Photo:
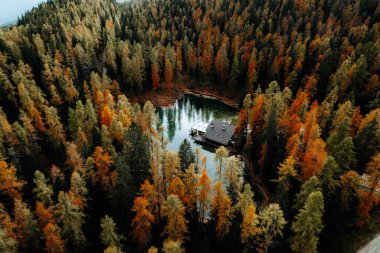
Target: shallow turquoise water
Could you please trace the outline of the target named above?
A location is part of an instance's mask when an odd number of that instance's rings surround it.
[[[206,169],[210,177],[213,179],[215,178],[215,169],[216,165],[214,161],[214,154],[215,148],[204,146],[194,142],[189,135],[191,127],[196,123],[201,121],[209,123],[212,119],[223,119],[228,120],[237,115],[237,111],[233,108],[228,106],[217,100],[186,94],[182,99],[177,100],[174,106],[157,108],[157,112],[160,120],[165,128],[164,137],[168,139],[167,149],[178,151],[179,146],[186,137],[191,144],[193,150],[197,147],[201,148],[201,153],[207,157]]]

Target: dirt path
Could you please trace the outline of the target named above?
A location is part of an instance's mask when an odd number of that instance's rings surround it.
[[[267,187],[261,180],[256,174],[255,176],[253,165],[251,161],[245,153],[243,156],[248,165],[248,167],[247,171],[249,176],[250,183],[256,187],[259,190],[262,197],[262,200],[259,206],[261,208],[265,206],[269,203],[270,199],[270,193]]]

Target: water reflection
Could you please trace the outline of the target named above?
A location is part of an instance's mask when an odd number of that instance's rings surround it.
[[[217,100],[187,94],[182,98],[176,101],[176,102],[173,106],[167,107],[157,108],[158,117],[165,128],[164,135],[169,141],[167,148],[177,151],[182,141],[187,138],[191,145],[194,151],[197,146],[201,149],[201,153],[206,157],[206,167],[209,174],[213,180],[215,177],[215,169],[216,165],[214,161],[214,156],[215,148],[198,144],[191,139],[189,135],[190,129],[192,125],[200,121],[209,122],[213,119],[224,119],[228,120],[237,115],[237,110],[226,105]]]

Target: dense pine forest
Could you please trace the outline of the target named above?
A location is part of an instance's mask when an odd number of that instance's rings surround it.
[[[379,198],[380,188],[380,0],[134,0],[124,3],[108,0],[51,0],[38,6],[20,18],[16,25],[0,28],[0,252],[171,252],[354,252],[372,235],[380,232]],[[141,104],[130,102],[148,92],[169,96],[183,86],[192,89],[203,88],[219,96],[235,100],[241,108],[236,121],[235,144],[232,148],[218,147],[215,152],[217,178],[213,181],[205,168],[206,160],[199,149],[193,150],[185,139],[178,150],[169,150],[163,134],[164,128],[157,115],[154,101]]]

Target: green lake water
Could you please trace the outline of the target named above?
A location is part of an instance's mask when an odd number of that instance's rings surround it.
[[[215,171],[216,165],[214,159],[215,148],[205,145],[201,145],[194,142],[189,134],[192,126],[196,123],[201,121],[209,123],[212,119],[218,119],[229,120],[238,114],[237,110],[225,104],[218,100],[187,94],[185,94],[182,98],[177,100],[174,105],[167,107],[161,107],[157,108],[157,111],[160,121],[164,127],[164,137],[168,140],[167,149],[177,151],[182,141],[187,138],[193,149],[198,146],[201,150],[202,155],[206,156],[207,160],[206,167],[208,173],[211,179],[215,179]]]

